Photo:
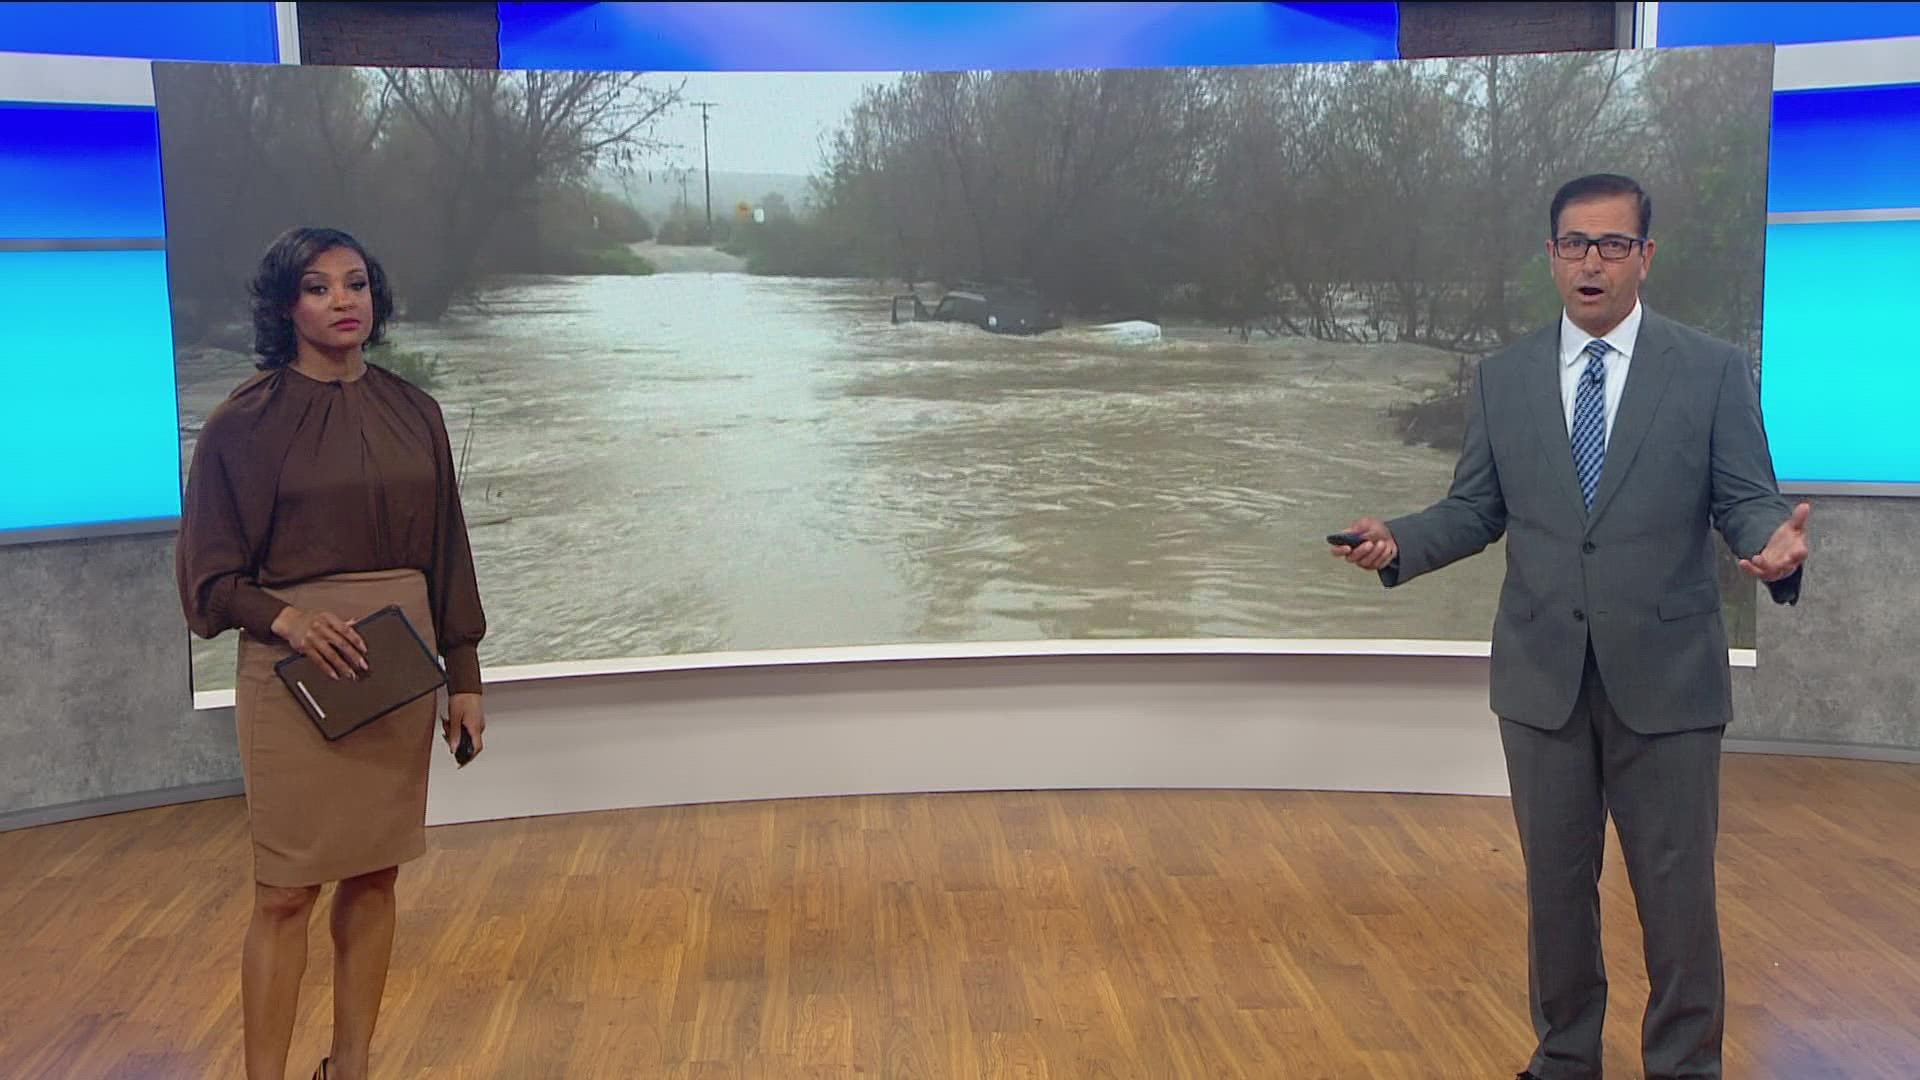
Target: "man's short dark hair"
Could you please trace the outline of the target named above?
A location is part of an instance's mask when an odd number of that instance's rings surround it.
[[[1564,207],[1574,202],[1603,197],[1630,195],[1637,199],[1639,214],[1639,236],[1646,237],[1650,235],[1652,217],[1652,199],[1634,179],[1623,175],[1606,173],[1583,176],[1567,182],[1558,190],[1551,204],[1549,224],[1549,238],[1557,236],[1559,231],[1559,218]]]

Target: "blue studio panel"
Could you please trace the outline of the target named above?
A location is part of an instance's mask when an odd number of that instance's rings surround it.
[[[180,448],[176,414],[171,331],[164,252],[150,251],[0,251],[0,324],[9,327],[7,389],[0,411],[0,460],[10,464],[0,508],[0,531],[173,518],[179,513]]]
[[[0,3],[0,51],[146,59],[219,62],[275,62],[280,60],[275,9],[273,3],[145,2],[115,3]]]
[[[1777,471],[1782,481],[1829,483],[1920,483],[1920,445],[1914,417],[1920,416],[1920,348],[1902,328],[1911,323],[1913,253],[1920,249],[1920,220],[1776,224],[1768,227],[1762,395]]]
[[[10,331],[5,393],[0,393],[0,459],[9,463],[0,493],[0,542],[178,517],[179,449],[165,252],[153,249],[165,233],[156,112],[148,107],[0,102],[0,314]],[[66,79],[83,87],[89,58],[269,63],[280,59],[273,3],[0,3],[0,51],[76,57]],[[98,248],[129,240],[127,250],[60,250],[62,240]]]
[[[500,65],[512,69],[610,69],[668,71],[791,70],[882,71],[1181,66],[1391,59],[1397,57],[1398,4],[1384,3],[500,3]]]
[[[12,331],[5,393],[0,395],[0,459],[11,463],[0,499],[0,540],[177,517],[179,506],[179,449],[165,252],[157,250],[32,250],[68,241],[156,243],[165,234],[157,121],[152,108],[0,102],[0,315]],[[70,56],[220,62],[272,62],[280,59],[273,3],[0,3],[0,51]]]
[[[1742,2],[1663,2],[1658,7],[1657,44],[1663,47],[1753,44],[1798,44],[1871,39],[1920,35],[1920,3],[1902,2],[1768,3]]]
[[[1774,94],[1763,311],[1762,398],[1778,475],[1784,484],[1905,485],[1920,493],[1920,425],[1913,424],[1920,393],[1911,387],[1920,354],[1900,333],[1914,307],[1903,284],[1920,228],[1913,211],[1920,206],[1920,86],[1900,84],[1781,91]],[[1833,44],[1920,36],[1920,3],[1690,3],[1659,4],[1656,43],[1661,47],[1755,44]],[[1817,215],[1800,221],[1782,215]]]
[[[1920,242],[1920,220],[1838,220],[1772,224],[1768,228],[1763,323],[1763,404],[1782,481],[1830,484],[1920,484],[1920,429],[1912,421],[1920,396],[1912,385],[1920,354],[1897,329],[1911,320],[1910,273],[1912,245]],[[1893,211],[1920,207],[1920,85],[1892,85],[1777,92],[1768,194],[1770,213]]]
[[[1769,181],[1770,213],[1920,207],[1920,86],[1911,84],[1776,92]]]
[[[0,219],[0,239],[159,238],[165,233],[156,111],[150,108],[0,102]]]

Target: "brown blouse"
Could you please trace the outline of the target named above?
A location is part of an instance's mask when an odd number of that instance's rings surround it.
[[[452,693],[481,691],[477,648],[486,628],[443,415],[433,397],[381,368],[370,365],[352,381],[323,382],[289,368],[260,373],[240,386],[207,418],[189,468],[176,555],[177,582],[190,629],[207,639],[235,626],[262,640],[273,641],[272,622],[287,605],[264,591],[331,574],[415,568],[426,576],[435,626]]]

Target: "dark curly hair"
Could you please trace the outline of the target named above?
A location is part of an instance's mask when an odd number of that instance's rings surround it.
[[[357,253],[366,264],[373,301],[373,326],[365,345],[371,347],[380,344],[394,305],[391,292],[383,266],[349,233],[332,228],[297,227],[284,232],[267,249],[249,286],[257,367],[267,371],[290,365],[297,354],[297,338],[290,312],[299,297],[300,279],[315,259],[329,250],[346,247]]]

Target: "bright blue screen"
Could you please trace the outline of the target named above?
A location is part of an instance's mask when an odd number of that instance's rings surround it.
[[[1912,321],[1912,253],[1920,248],[1920,221],[1847,221],[1769,226],[1764,307],[1762,397],[1778,475],[1783,482],[1920,482],[1920,349],[1901,329]]]
[[[0,409],[0,459],[9,465],[4,497],[0,499],[0,531],[178,516],[180,461],[165,253],[151,250],[92,252],[0,252],[0,324],[9,328],[5,407]]]
[[[137,2],[129,3],[0,3],[0,51],[210,62],[276,62],[279,58],[274,4],[270,3]]]
[[[1394,3],[788,3],[500,3],[500,64],[504,68],[675,70],[818,70],[877,71],[1171,66],[1384,59],[1397,58],[1398,5]]]
[[[152,108],[0,103],[0,224],[0,239],[101,238],[159,238],[165,233],[156,112]]]
[[[1920,85],[1898,85],[1776,92],[1769,183],[1770,212],[1920,207]]]
[[[1920,398],[1909,378],[1920,356],[1898,333],[1913,307],[1906,281],[1912,245],[1920,241],[1920,220],[1783,220],[1768,225],[1763,313],[1762,396],[1777,472],[1784,484],[1920,484],[1920,427],[1913,420]],[[1769,213],[1775,215],[1824,213],[1859,218],[1890,210],[1897,219],[1920,206],[1920,85],[1870,85],[1775,92],[1769,175]],[[1920,35],[1920,3],[1690,3],[1660,3],[1657,27],[1658,46],[1838,43]]]
[[[157,122],[152,108],[0,102],[0,313],[11,330],[5,392],[0,394],[0,459],[10,463],[0,499],[0,540],[47,530],[173,518],[179,511],[179,450],[165,256],[161,250],[79,251],[23,250],[20,241],[157,241],[165,235]],[[0,52],[215,62],[274,62],[280,58],[273,3],[0,3]]]
[[[1659,5],[1657,31],[1659,47],[1748,44],[1795,44],[1855,40],[1920,35],[1920,3],[1904,2],[1771,3],[1695,2],[1666,2]]]

